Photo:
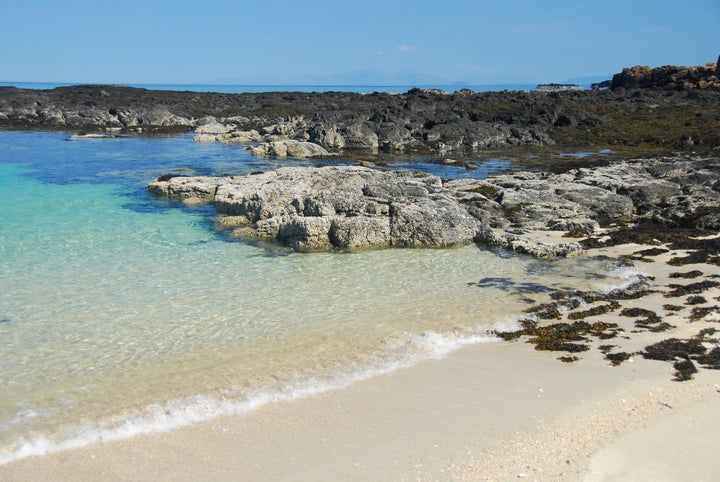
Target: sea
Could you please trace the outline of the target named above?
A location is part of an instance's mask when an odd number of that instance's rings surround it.
[[[385,85],[294,85],[290,84],[276,85],[217,84],[135,84],[131,83],[125,85],[142,89],[201,92],[236,93],[287,92],[347,92],[364,93],[383,92],[402,93],[414,88],[431,89],[438,89],[450,93],[463,89],[467,89],[477,92],[500,91],[506,90],[513,91],[528,91],[536,89],[536,84],[484,84],[480,85],[459,83],[449,84],[423,84],[419,85],[409,84]],[[12,86],[20,88],[42,90],[75,85],[71,83],[35,82],[14,82],[0,81],[0,86]],[[583,88],[590,88],[590,84],[581,86]]]
[[[194,142],[191,134],[70,140],[71,132],[0,132],[0,465],[17,459],[181,427],[221,416],[245,414],[270,403],[287,402],[329,390],[338,390],[365,379],[413,366],[423,360],[439,358],[468,344],[497,343],[493,330],[514,330],[528,305],[549,300],[549,293],[559,289],[606,290],[629,283],[636,274],[610,259],[589,258],[543,260],[473,245],[450,249],[389,249],[343,252],[298,253],[273,244],[237,240],[215,225],[212,205],[187,205],[148,194],[146,184],[163,174],[240,175],[287,165],[316,165],[318,161],[253,158],[243,146]],[[422,169],[445,177],[486,176],[508,168],[507,161],[486,158],[475,171],[423,163],[398,165]]]

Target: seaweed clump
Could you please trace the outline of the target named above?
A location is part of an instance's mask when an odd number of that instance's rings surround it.
[[[689,237],[683,240],[676,240],[671,247],[674,249],[689,250],[691,252],[684,256],[676,256],[669,260],[668,264],[672,266],[681,266],[691,264],[707,264],[720,265],[720,238],[702,239],[695,239]]]
[[[564,351],[570,353],[577,353],[589,350],[589,346],[586,342],[592,337],[603,339],[614,338],[621,329],[617,324],[612,323],[598,322],[591,324],[584,321],[576,321],[572,323],[556,323],[545,326],[539,326],[531,320],[524,320],[519,323],[524,326],[521,330],[513,332],[495,332],[496,336],[506,340],[516,339],[525,336],[531,337],[526,342],[535,344],[535,350],[550,351]]]
[[[635,321],[635,327],[653,332],[658,332],[667,330],[674,327],[667,322],[663,322],[661,318],[653,311],[641,308],[624,308],[620,313],[621,316],[638,318]]]
[[[579,357],[575,356],[561,356],[557,359],[565,363],[571,363],[579,360]]]
[[[612,300],[609,304],[595,306],[587,310],[583,311],[570,313],[567,318],[574,320],[578,320],[583,319],[589,316],[595,316],[607,313],[616,310],[620,308],[619,302]]]
[[[658,256],[669,252],[669,250],[665,248],[655,247],[638,251],[637,251],[628,256],[626,258],[634,261],[649,262],[655,262],[650,257]]]
[[[713,347],[713,349],[706,353],[693,358],[704,368],[709,369],[720,370],[720,346]]]
[[[713,313],[720,313],[720,309],[716,306],[710,306],[708,307],[694,307],[689,315],[689,319],[691,322],[700,320],[705,317]]]
[[[680,272],[674,272],[669,275],[670,278],[674,278],[693,279],[703,275],[703,272],[698,270],[693,270],[691,271],[682,273]]]
[[[627,360],[631,358],[632,354],[625,352],[620,352],[616,353],[606,353],[605,358],[610,361],[613,366],[617,366]]]
[[[646,347],[641,353],[644,358],[663,361],[672,361],[675,369],[674,381],[686,381],[693,378],[693,374],[697,372],[697,368],[692,360],[696,361],[704,367],[712,369],[720,369],[720,347],[715,347],[708,353],[707,348],[703,345],[703,341],[710,341],[706,339],[708,334],[715,334],[715,330],[702,330],[696,337],[689,339],[670,338]]]
[[[697,339],[689,339],[685,340],[674,338],[670,338],[648,346],[640,352],[643,358],[664,361],[672,361],[678,358],[689,359],[691,355],[695,355],[704,354],[707,350],[702,344],[701,340]]]
[[[692,361],[688,359],[689,360],[682,360],[676,361],[673,365],[676,371],[674,374],[674,381],[686,381],[692,379],[694,374],[698,371],[695,365]]]
[[[720,282],[708,280],[702,281],[685,285],[675,284],[669,284],[668,287],[672,289],[664,295],[666,298],[675,297],[679,297],[691,294],[698,294],[713,288],[720,286]]]

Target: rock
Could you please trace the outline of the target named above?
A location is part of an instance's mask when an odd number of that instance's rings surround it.
[[[194,143],[195,142],[202,143],[207,143],[214,142],[218,140],[218,136],[215,134],[210,134],[196,133],[193,138]]]
[[[253,129],[249,130],[234,130],[227,133],[223,135],[218,137],[218,141],[229,144],[247,144],[261,141],[263,138],[258,131]]]
[[[694,66],[690,67],[680,66],[666,66],[654,68],[647,66],[638,66],[623,69],[620,73],[614,75],[611,84],[611,89],[626,88],[659,88],[671,90],[688,89],[720,89],[720,80],[718,80],[718,67],[716,63],[711,62],[703,66]]]
[[[379,248],[391,245],[390,233],[390,218],[386,216],[378,217],[354,216],[352,217],[338,217],[333,220],[330,232],[330,240],[332,245],[341,248],[349,249],[358,248]]]
[[[233,126],[226,125],[219,122],[214,118],[206,118],[201,120],[202,124],[195,129],[195,135],[193,139],[196,142],[213,142],[222,139],[224,135],[225,135],[233,130]]]
[[[564,257],[568,258],[582,255],[585,252],[578,242],[551,242],[539,239],[535,236],[524,234],[514,234],[507,231],[486,229],[481,231],[478,235],[476,240],[483,244],[494,246],[500,246],[515,252],[531,255],[543,259],[559,257]]]
[[[233,127],[221,123],[214,119],[207,123],[201,125],[195,129],[195,134],[204,134],[221,135],[230,132],[233,128]]]
[[[425,246],[444,247],[468,244],[474,240],[481,225],[480,221],[469,214],[461,205],[447,197],[437,196],[430,197],[418,196],[409,200],[402,198],[390,203],[390,235],[392,245],[406,247],[421,247]]]
[[[121,137],[115,134],[99,133],[87,133],[85,134],[74,134],[67,139],[69,141],[79,140],[94,139],[111,139]]]
[[[332,224],[331,218],[326,216],[302,216],[294,215],[280,224],[277,235],[278,240],[284,244],[297,249],[311,250],[320,249],[326,249],[332,246],[330,238],[330,228]]]
[[[330,151],[359,149],[391,152],[452,152],[471,154],[478,149],[562,144],[569,147],[598,144],[640,145],[671,152],[679,150],[712,152],[720,140],[714,125],[720,94],[717,65],[712,63],[705,66],[689,67],[635,68],[619,73],[611,90],[552,92],[473,92],[465,90],[450,94],[441,94],[432,90],[413,89],[405,93],[376,93],[365,95],[349,92],[300,93],[278,92],[232,94],[151,90],[109,85],[70,86],[47,90],[21,89],[0,86],[0,129],[67,129],[93,131],[115,129],[125,132],[173,132],[195,130],[197,142],[251,143],[290,140],[315,143]],[[663,129],[656,129],[657,116],[661,113],[669,121]],[[624,92],[625,88],[633,88],[633,93]]]
[[[196,177],[180,176],[164,176],[152,182],[147,187],[148,191],[158,195],[170,198],[184,200],[198,199],[213,200],[218,186],[223,182],[222,178],[197,176]]]
[[[293,140],[281,140],[283,141],[264,142],[250,148],[251,155],[260,156],[289,157],[298,158],[306,158],[326,156],[330,154],[328,151],[317,144],[309,142],[304,142]]]
[[[242,236],[271,239],[298,249],[361,248],[391,246],[421,246],[444,247],[471,243],[481,223],[459,204],[436,176],[410,171],[381,171],[363,167],[346,166],[315,168],[284,168],[258,175],[222,178],[161,178],[149,184],[148,189],[157,194],[176,198],[201,197],[214,200],[217,214],[232,218],[227,224],[238,226],[236,232]]]
[[[548,233],[558,231],[576,237],[592,235],[601,224],[650,222],[654,225],[698,229],[717,229],[720,222],[720,160],[667,158],[624,162],[592,169],[584,168],[557,174],[521,172],[482,179],[462,179],[444,182],[435,175],[407,170],[385,171],[357,166],[331,166],[319,168],[288,167],[261,174],[220,178],[165,176],[149,184],[148,189],[156,194],[179,199],[212,200],[222,223],[234,227],[237,236],[273,240],[300,249],[407,247],[447,247],[477,242],[543,258],[576,256],[582,253],[580,244]]]

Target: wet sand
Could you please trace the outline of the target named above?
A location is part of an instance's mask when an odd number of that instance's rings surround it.
[[[246,415],[220,418],[170,432],[154,434],[16,461],[0,467],[0,479],[6,480],[372,480],[621,480],[650,478],[668,480],[711,480],[720,470],[720,460],[710,456],[719,450],[720,371],[701,369],[690,382],[672,381],[672,363],[644,359],[638,354],[618,366],[611,366],[597,346],[604,343],[617,344],[616,350],[636,351],[661,339],[691,337],[704,327],[719,327],[717,314],[689,324],[686,310],[673,313],[663,311],[663,304],[684,302],[656,292],[641,299],[621,301],[622,306],[651,308],[677,328],[662,333],[632,332],[632,320],[614,312],[591,318],[625,324],[627,338],[596,342],[573,363],[561,363],[557,358],[566,353],[538,351],[523,340],[470,345],[440,360],[427,360],[413,367],[361,382],[348,388],[290,402],[273,404]],[[655,263],[637,263],[638,269],[655,277],[654,288],[665,289],[668,283],[686,283],[694,280],[671,279],[668,274],[700,269],[706,277],[720,273],[719,266],[697,265],[674,267],[665,264],[670,253],[655,257]],[[702,293],[712,305],[720,295],[718,287]],[[631,253],[644,247],[624,246],[610,251]]]

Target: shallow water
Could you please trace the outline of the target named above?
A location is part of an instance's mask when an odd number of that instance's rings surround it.
[[[598,289],[624,282],[608,272],[613,262],[590,259],[543,261],[470,246],[456,249],[394,249],[348,253],[301,253],[235,241],[214,230],[210,206],[190,207],[148,195],[143,186],[163,173],[238,174],[290,164],[307,165],[313,162],[258,160],[237,146],[193,143],[190,137],[108,139],[66,142],[67,134],[0,132],[0,395],[0,464],[26,456],[152,431],[165,430],[224,414],[245,412],[263,404],[342,387],[354,381],[410,365],[424,358],[438,357],[463,345],[491,340],[486,330],[510,326],[532,299],[542,299],[550,290],[564,288]],[[504,167],[489,160],[483,173]],[[423,166],[448,177],[442,166]]]

